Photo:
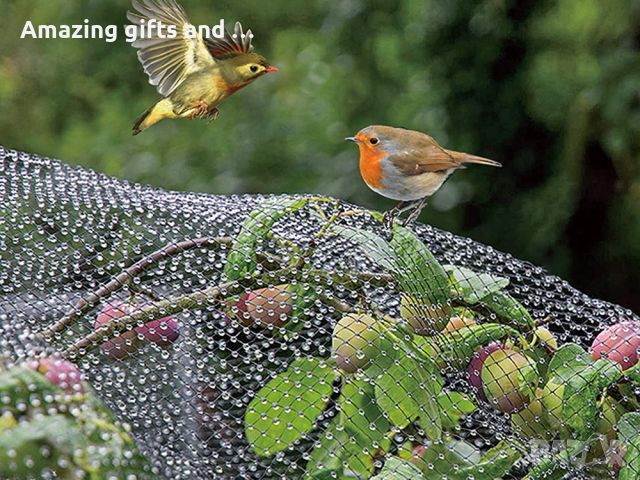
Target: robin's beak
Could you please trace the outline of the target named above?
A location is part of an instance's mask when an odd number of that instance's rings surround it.
[[[346,137],[345,140],[348,141],[355,143],[359,143],[357,138],[353,137]]]
[[[265,71],[267,73],[275,73],[279,71],[278,68],[277,68],[273,66],[269,66]]]

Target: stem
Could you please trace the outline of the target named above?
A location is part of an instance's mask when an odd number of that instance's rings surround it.
[[[136,325],[140,322],[144,323],[151,318],[159,318],[178,313],[190,309],[202,308],[215,305],[229,295],[237,293],[242,289],[235,281],[203,290],[180,296],[167,299],[138,309],[134,313],[111,320],[93,332],[84,337],[63,351],[62,356],[69,360],[75,360],[77,356],[83,356],[102,343],[107,339],[112,338]]]
[[[78,318],[89,311],[102,299],[112,294],[129,283],[136,277],[161,260],[166,258],[192,249],[217,247],[222,244],[230,244],[234,241],[230,237],[208,238],[204,237],[196,239],[183,241],[163,247],[138,261],[114,277],[107,283],[79,300],[61,319],[39,332],[38,336],[49,343],[53,342],[53,335],[63,331]]]

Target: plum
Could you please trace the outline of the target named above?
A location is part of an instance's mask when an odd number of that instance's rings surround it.
[[[606,358],[619,364],[624,371],[634,366],[638,361],[638,355],[640,348],[640,322],[636,321],[626,321],[611,326],[602,331],[594,340],[591,350],[593,359]]]
[[[528,394],[532,389],[532,385],[537,382],[538,376],[535,363],[523,354],[508,348],[502,348],[488,354],[481,371],[481,377],[484,394],[491,405],[498,410],[507,413],[514,413],[524,408],[529,399]]]
[[[238,317],[242,325],[247,327],[256,326],[264,328],[271,327],[282,327],[287,323],[293,310],[293,306],[292,297],[289,291],[289,285],[283,284],[272,287],[258,289],[246,294],[237,302],[236,306],[238,310]]]
[[[541,396],[541,391],[537,390],[536,398],[531,401],[521,410],[511,415],[511,425],[513,430],[524,438],[529,439],[549,440],[549,427],[543,415],[544,409],[542,403],[538,397]]]
[[[340,319],[333,330],[332,341],[332,350],[338,366],[344,371],[348,373],[353,373],[360,369],[364,369],[378,350],[380,335],[376,327],[376,320],[372,317],[368,315],[351,313],[344,316]]]
[[[479,398],[485,399],[482,387],[481,371],[487,357],[492,353],[502,348],[501,344],[497,342],[494,342],[477,349],[473,356],[468,368],[469,380],[470,384],[478,391]]]
[[[400,308],[400,315],[408,324],[412,331],[418,335],[433,335],[445,328],[453,311],[450,307],[446,305],[432,304],[428,302],[423,302],[411,296],[403,295],[401,299]]]
[[[453,318],[452,316],[443,330],[443,333],[451,333],[466,327],[477,325],[477,322],[472,318],[464,316],[454,316]]]
[[[59,387],[65,392],[71,394],[79,393],[81,394],[85,392],[84,386],[81,373],[76,365],[66,360],[59,358],[42,358],[42,359],[25,362],[24,367],[37,371],[43,375],[48,380]]]
[[[144,336],[145,339],[161,347],[167,347],[174,343],[179,336],[179,325],[173,315],[168,316],[145,323],[143,327],[137,327],[136,332]]]
[[[134,353],[139,347],[141,343],[137,331],[134,329],[122,333],[118,336],[107,341],[101,345],[101,349],[104,355],[114,360],[118,360],[126,358]],[[98,316],[95,322],[95,328],[97,329],[112,320],[131,314],[136,310],[136,306],[125,302],[112,302],[104,307]]]

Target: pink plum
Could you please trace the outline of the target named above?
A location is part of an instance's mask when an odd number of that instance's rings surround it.
[[[484,393],[482,387],[481,371],[485,361],[489,355],[502,347],[500,343],[494,342],[487,345],[480,347],[474,354],[468,368],[469,380],[470,384],[476,389],[480,398],[484,399]]]
[[[638,361],[638,354],[640,350],[640,322],[636,321],[626,321],[611,326],[602,331],[595,339],[591,347],[592,357],[596,360],[602,358],[606,358],[619,364],[624,371],[634,366]]]
[[[77,393],[83,393],[85,391],[81,373],[77,366],[70,362],[63,359],[55,358],[43,358],[43,359],[26,362],[24,366],[31,370],[35,370],[44,375],[47,380],[61,388],[64,392],[72,394]]]
[[[134,353],[140,345],[140,341],[136,330],[131,330],[123,333],[119,336],[113,338],[102,344],[100,348],[105,355],[112,359],[123,359]],[[128,303],[118,301],[106,305],[99,314],[95,322],[95,328],[97,329],[114,319],[122,317],[131,314],[136,310],[136,306]]]
[[[167,347],[176,341],[179,336],[179,325],[173,316],[169,316],[148,322],[142,327],[136,329],[137,333],[142,334],[145,339],[161,347]]]

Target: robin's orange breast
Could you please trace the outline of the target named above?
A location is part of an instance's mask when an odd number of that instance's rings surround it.
[[[367,149],[363,149],[360,153],[360,158],[359,165],[362,178],[369,187],[375,190],[379,190],[383,187],[382,183],[383,173],[382,161],[384,157],[384,152],[372,152]]]

